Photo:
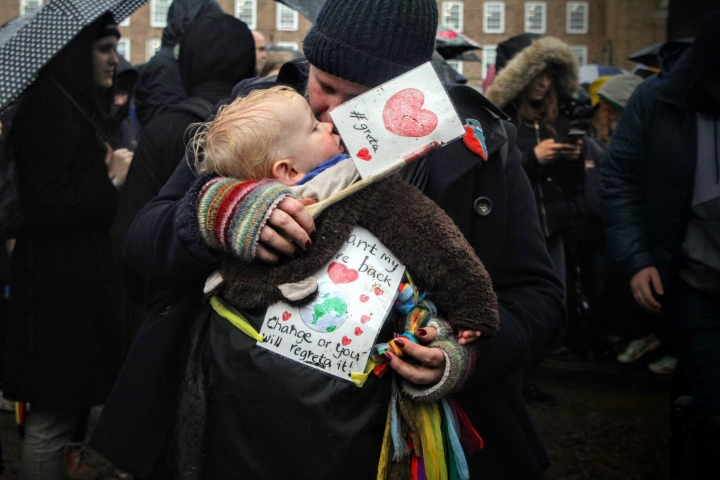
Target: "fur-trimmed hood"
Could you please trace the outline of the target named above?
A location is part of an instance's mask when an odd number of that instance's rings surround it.
[[[570,98],[579,87],[578,76],[579,64],[576,56],[569,45],[554,37],[543,37],[533,41],[531,45],[519,52],[495,78],[491,86],[486,93],[486,97],[499,107],[504,108],[510,103],[544,70],[550,66],[556,68],[555,83],[560,95]]]

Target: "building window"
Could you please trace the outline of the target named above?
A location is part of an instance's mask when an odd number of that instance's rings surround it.
[[[131,42],[129,38],[122,38],[118,40],[116,52],[130,62],[131,48]]]
[[[571,46],[572,51],[574,52],[578,59],[580,65],[586,65],[588,62],[588,46]]]
[[[146,45],[146,61],[149,61],[161,47],[161,38],[155,38],[147,40]]]
[[[285,41],[274,42],[273,47],[274,47],[280,50],[287,50],[298,51],[299,47],[298,42],[286,41]]]
[[[483,8],[483,32],[489,34],[503,34],[505,31],[505,2],[485,2]]]
[[[20,0],[20,15],[30,14],[40,9],[43,4],[43,0]]]
[[[452,68],[458,73],[462,75],[463,73],[463,68],[464,62],[459,60],[446,60],[446,61],[451,68]]]
[[[257,28],[257,0],[235,0],[235,16],[239,19],[246,23],[249,29],[253,30]]]
[[[128,27],[131,25],[131,21],[129,15],[126,19],[119,23],[120,28],[121,27]]]
[[[442,4],[442,16],[441,21],[443,26],[457,32],[462,32],[464,27],[464,6],[463,2],[457,1],[444,1]]]
[[[589,6],[588,2],[567,2],[566,31],[569,34],[588,34],[589,18]]]
[[[150,27],[156,27],[163,28],[167,26],[167,16],[169,7],[173,0],[150,0]]]
[[[298,31],[298,12],[290,8],[283,4],[276,2],[276,29],[279,31]]]
[[[486,78],[488,70],[491,66],[495,64],[496,59],[496,55],[497,45],[483,45],[482,50],[482,75],[483,79]]]
[[[546,34],[546,11],[547,7],[546,2],[525,2],[525,32],[531,33],[542,34]]]

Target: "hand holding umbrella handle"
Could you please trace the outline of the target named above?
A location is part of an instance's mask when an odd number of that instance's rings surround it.
[[[400,171],[406,165],[426,155],[431,151],[442,146],[442,142],[433,141],[405,155],[377,172],[350,185],[344,189],[332,195],[324,200],[306,207],[314,219],[317,218],[326,208],[348,197],[370,185]]]

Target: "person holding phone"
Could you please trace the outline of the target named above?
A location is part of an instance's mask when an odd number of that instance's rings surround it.
[[[573,96],[579,87],[577,59],[568,45],[552,36],[533,39],[530,44],[515,51],[505,67],[498,72],[493,83],[486,93],[487,97],[506,112],[518,129],[517,144],[523,155],[523,165],[534,190],[542,229],[545,236],[548,250],[553,260],[555,272],[566,287],[566,272],[563,234],[569,227],[572,219],[579,214],[571,199],[582,192],[585,169],[581,151],[583,132],[570,127],[576,105]]]

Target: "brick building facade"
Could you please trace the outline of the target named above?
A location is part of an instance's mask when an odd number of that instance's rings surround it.
[[[449,1],[438,0],[441,24],[460,30],[486,48],[474,53],[479,61],[466,61],[455,64],[472,84],[479,85],[489,64],[494,61],[494,48],[500,42],[520,33],[529,31],[558,37],[572,46],[583,63],[612,64],[630,69],[634,64],[626,59],[631,53],[650,44],[664,41],[666,37],[667,11],[668,0],[595,0],[577,1],[555,0],[534,1],[518,0],[490,1],[475,0]],[[264,33],[269,43],[291,48],[301,49],[302,39],[312,25],[308,20],[273,0],[217,0],[224,10],[243,19],[251,27]],[[119,48],[133,64],[141,64],[148,60],[160,43],[167,9],[172,0],[149,0],[148,4],[139,9],[121,28],[123,36]],[[35,8],[48,0],[0,0],[0,23],[4,23],[25,11]]]

